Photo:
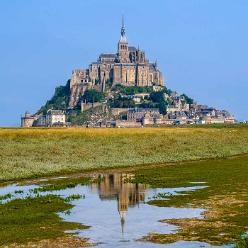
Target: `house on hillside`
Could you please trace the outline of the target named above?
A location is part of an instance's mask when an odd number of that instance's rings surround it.
[[[53,110],[51,109],[47,111],[46,120],[47,127],[48,126],[65,126],[66,124],[66,120],[64,111],[60,110]]]

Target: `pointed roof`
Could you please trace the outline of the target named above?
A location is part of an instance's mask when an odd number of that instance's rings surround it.
[[[122,21],[121,34],[120,41],[119,42],[123,43],[127,43],[127,41],[128,43],[127,38],[125,34],[125,27],[124,22],[124,18],[122,15]]]

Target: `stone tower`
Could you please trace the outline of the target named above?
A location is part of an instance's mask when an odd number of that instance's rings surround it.
[[[127,38],[125,34],[125,30],[124,19],[123,17],[122,19],[121,36],[119,41],[118,44],[118,59],[120,63],[129,63],[129,56],[128,43]]]

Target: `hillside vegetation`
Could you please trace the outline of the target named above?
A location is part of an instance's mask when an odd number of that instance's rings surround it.
[[[51,99],[47,101],[45,105],[40,108],[37,113],[47,114],[45,113],[50,109],[66,109],[68,106],[70,95],[70,80],[68,80],[65,86],[59,86],[55,88],[55,90],[54,94],[51,98]]]
[[[229,156],[248,152],[248,128],[159,128],[115,129],[78,129],[74,128],[60,129],[0,129],[0,181],[25,178],[45,176],[58,173],[67,173],[93,169],[150,164],[188,160],[194,160]]]
[[[81,113],[81,102],[95,104],[104,104],[106,108],[102,112],[95,121],[105,119],[110,120],[114,120],[113,116],[109,116],[108,113],[111,113],[111,108],[157,108],[161,114],[166,114],[166,107],[173,102],[171,98],[173,91],[165,87],[164,87],[159,91],[154,91],[153,87],[149,86],[124,86],[120,84],[112,86],[107,81],[106,92],[101,92],[95,89],[88,89],[80,96],[77,104],[72,108],[69,104],[72,93],[70,89],[70,80],[68,80],[66,84],[56,87],[53,95],[36,113],[45,115],[49,109],[64,110],[68,121],[73,126],[81,126],[86,124],[92,122],[92,117],[96,113],[98,116],[98,112],[96,108],[91,108]],[[134,99],[135,94],[140,94],[142,93],[147,94],[144,98],[142,97],[139,102],[135,102]],[[192,104],[193,100],[185,94],[179,95],[184,98],[187,104]],[[118,116],[119,120],[122,116]]]

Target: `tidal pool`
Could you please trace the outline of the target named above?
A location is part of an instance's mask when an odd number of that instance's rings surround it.
[[[40,192],[41,195],[52,194],[59,195],[64,198],[77,194],[83,196],[82,198],[70,201],[74,206],[68,211],[57,214],[66,221],[81,223],[85,225],[89,225],[90,229],[80,230],[67,230],[81,237],[90,238],[89,242],[93,243],[102,248],[126,248],[145,247],[143,248],[164,247],[172,248],[183,247],[191,247],[195,248],[206,247],[217,247],[201,242],[191,242],[181,241],[170,244],[158,244],[142,241],[142,238],[150,233],[155,233],[168,234],[177,232],[177,226],[159,222],[163,219],[196,218],[202,218],[202,213],[206,210],[201,208],[189,208],[159,207],[147,204],[147,200],[162,197],[166,200],[166,195],[185,194],[190,191],[195,190],[199,190],[208,186],[203,182],[192,182],[192,187],[170,188],[151,188],[147,185],[135,183],[131,183],[126,180],[130,175],[121,173],[109,174],[106,173],[96,176],[99,180],[88,185],[78,185],[74,187],[61,190],[46,192]],[[22,186],[16,185],[10,185],[5,187],[0,188],[0,196],[10,193],[14,196],[6,201],[19,197],[24,198],[29,195],[35,196],[33,189],[41,186],[35,185]],[[220,247],[232,247],[230,246],[217,246]],[[56,180],[63,180],[62,177]],[[17,191],[23,191],[21,194]]]

